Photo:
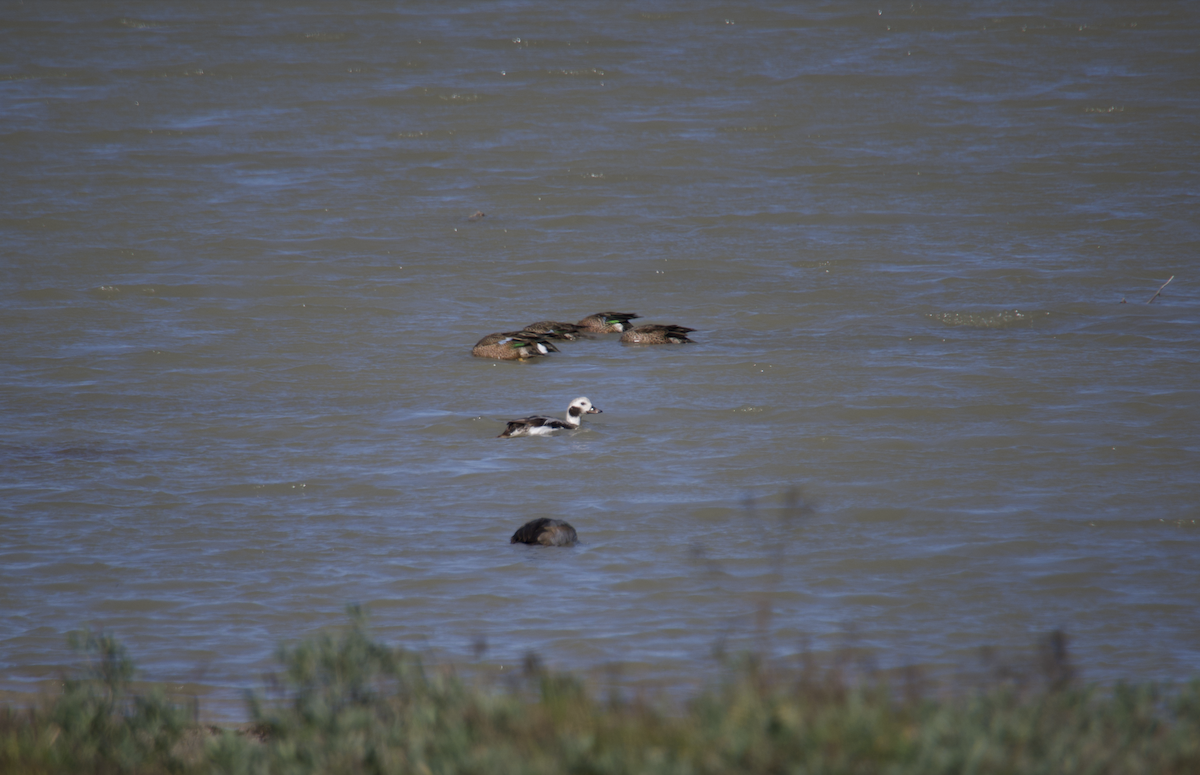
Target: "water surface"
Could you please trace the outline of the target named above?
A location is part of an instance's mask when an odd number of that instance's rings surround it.
[[[777,656],[855,646],[881,665],[959,671],[988,646],[1016,653],[1053,628],[1065,629],[1087,680],[1175,680],[1199,671],[1200,301],[1196,291],[1200,14],[1191,3],[1079,4],[614,4],[580,10],[542,2],[357,4],[312,1],[290,9],[210,3],[7,4],[0,12],[0,406],[0,690],[23,693],[47,684],[69,660],[66,633],[85,626],[118,634],[150,677],[200,695],[212,713],[238,715],[240,690],[257,685],[276,645],[343,622],[346,604],[364,604],[380,639],[446,655],[511,666],[533,649],[558,668],[605,670],[668,683],[708,674],[714,648],[764,647]],[[477,338],[545,319],[573,321],[604,309],[697,328],[695,346],[632,347],[607,337],[569,344],[541,363],[501,363],[470,357]],[[566,438],[498,440],[506,419],[561,411],[580,394],[605,410]],[[572,551],[510,546],[508,536],[527,518],[568,518],[584,542]]]

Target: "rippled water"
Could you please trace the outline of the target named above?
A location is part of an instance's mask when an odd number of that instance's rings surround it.
[[[1200,299],[1196,291],[1200,12],[1191,4],[752,4],[607,5],[580,11],[540,2],[472,6],[306,3],[285,12],[259,5],[95,3],[5,5],[0,11],[0,371],[4,425],[0,440],[0,691],[33,691],[67,662],[66,632],[87,626],[117,633],[150,676],[202,696],[214,713],[236,715],[241,688],[256,686],[275,645],[343,622],[346,604],[363,603],[380,638],[463,659],[486,642],[485,661],[509,665],[532,648],[557,668],[607,669],[670,683],[707,673],[713,647],[762,647],[778,654],[856,646],[881,665],[960,670],[986,646],[1018,651],[1052,628],[1067,630],[1086,679],[1179,679],[1199,671]],[[697,328],[695,346],[627,347],[611,336],[570,344],[540,363],[502,363],[470,357],[479,337],[545,319],[573,321],[604,309]],[[561,411],[579,394],[605,410],[566,438],[500,440],[506,419]],[[511,546],[507,537],[527,518],[568,518],[584,542],[570,551]]]

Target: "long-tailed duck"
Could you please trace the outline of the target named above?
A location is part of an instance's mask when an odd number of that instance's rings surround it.
[[[561,520],[545,518],[539,518],[526,523],[513,534],[510,543],[520,543],[547,546],[571,546],[578,542],[577,532],[572,526]]]
[[[539,357],[558,350],[544,335],[528,331],[493,333],[479,340],[472,349],[472,356],[506,360],[523,360]]]
[[[564,420],[543,416],[532,416],[517,420],[509,421],[505,430],[499,437],[503,438],[548,435],[561,430],[571,430],[576,429],[580,426],[583,414],[602,413],[600,409],[593,406],[588,398],[580,397],[571,401]]]
[[[606,312],[599,312],[580,320],[577,325],[590,333],[618,333],[631,329],[630,320],[641,317],[634,313]]]
[[[620,342],[644,344],[680,344],[694,342],[686,335],[696,329],[675,325],[663,325],[651,324],[637,327],[624,332],[620,338]]]

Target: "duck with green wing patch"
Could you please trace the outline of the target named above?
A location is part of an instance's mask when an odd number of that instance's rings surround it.
[[[479,340],[472,349],[472,356],[505,360],[527,360],[541,357],[559,351],[545,335],[527,331],[493,333]]]

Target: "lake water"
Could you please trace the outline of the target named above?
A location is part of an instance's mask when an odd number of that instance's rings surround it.
[[[118,635],[150,678],[201,697],[206,713],[237,718],[242,689],[258,686],[277,646],[344,623],[347,604],[362,603],[380,640],[501,668],[536,650],[549,665],[671,685],[711,673],[714,649],[759,648],[778,656],[852,648],[878,666],[957,672],[979,663],[981,647],[1021,655],[1049,630],[1064,630],[1086,681],[1175,680],[1200,674],[1200,48],[1200,7],[1193,3],[612,3],[577,9],[547,2],[345,4],[315,0],[290,6],[232,3],[5,3],[0,11],[0,686],[11,697],[50,686],[71,658],[66,633],[88,626]],[[538,363],[497,362],[470,356],[479,337],[545,319],[572,321],[605,309],[696,328],[693,346],[627,346],[608,336],[570,344]],[[506,419],[562,411],[583,394],[604,411],[566,437],[497,439]],[[571,550],[509,545],[513,530],[536,516],[569,519],[583,542]]]

